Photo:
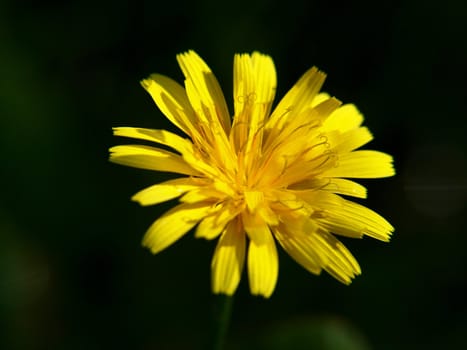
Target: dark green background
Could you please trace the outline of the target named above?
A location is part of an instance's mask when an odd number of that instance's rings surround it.
[[[111,126],[136,126],[172,129],[138,82],[155,71],[183,81],[174,56],[188,49],[195,49],[215,71],[231,103],[233,53],[258,50],[273,56],[278,73],[278,96],[283,95],[306,69],[314,64],[329,74],[324,89],[345,102],[357,103],[376,139],[369,146],[395,155],[397,177],[363,182],[369,189],[369,198],[364,203],[389,219],[397,229],[391,244],[370,240],[343,240],[359,260],[364,273],[347,288],[326,275],[318,277],[308,274],[281,251],[279,282],[271,300],[249,296],[246,274],[236,295],[232,323],[228,339],[229,349],[459,349],[467,347],[466,209],[467,185],[466,157],[467,2],[450,0],[432,2],[423,0],[346,2],[294,0],[284,1],[237,1],[230,4],[214,1],[81,1],[64,2],[0,1],[0,132],[1,168],[0,247],[0,349],[202,349],[209,335],[212,297],[209,284],[210,262],[215,243],[186,237],[155,257],[139,245],[145,229],[173,202],[143,209],[128,199],[135,192],[168,176],[109,164],[107,148],[125,141],[111,136]]]

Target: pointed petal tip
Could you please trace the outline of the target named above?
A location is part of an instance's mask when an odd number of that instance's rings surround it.
[[[127,131],[131,129],[137,129],[133,127],[112,127],[112,131],[114,136],[125,136],[125,131]]]
[[[239,231],[239,226],[232,222],[227,226],[219,240],[215,250],[211,264],[211,285],[214,293],[220,293],[230,295],[234,294],[240,282],[245,259],[245,235]]]
[[[265,299],[269,299],[271,297],[272,293],[267,295],[265,294],[259,293],[255,293],[251,292],[252,295],[257,297],[261,297]]]
[[[148,89],[152,83],[152,79],[148,78],[147,78],[140,80],[140,83],[142,87],[146,90],[148,90]]]
[[[225,295],[223,296],[231,297],[235,294],[235,290],[231,291],[229,291],[218,289],[214,289],[214,285],[212,288],[212,293],[216,295]]]
[[[148,232],[144,235],[142,242],[141,241],[141,246],[149,250],[151,254],[155,255],[157,254],[166,248],[167,247],[163,247],[155,242],[154,239],[154,235]]]
[[[140,83],[143,88],[149,92],[149,88],[154,84],[158,82],[159,79],[170,79],[165,76],[157,73],[152,73],[147,77],[140,80]]]
[[[176,53],[176,57],[183,56],[194,55],[198,56],[198,54],[192,49],[188,49],[188,50],[181,52],[177,54]]]
[[[156,254],[158,252],[152,249],[151,240],[148,234],[145,234],[141,242],[141,246],[144,248],[148,249],[152,254]]]
[[[392,238],[393,232],[394,234],[394,229],[392,226],[392,229],[386,233],[386,236],[382,239],[381,240],[381,241],[386,242],[390,242],[390,241]]]
[[[136,202],[142,206],[144,206],[143,202],[140,200],[140,196],[137,194],[133,195],[130,199],[131,201]]]

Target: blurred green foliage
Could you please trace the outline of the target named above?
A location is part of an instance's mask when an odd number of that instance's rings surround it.
[[[314,64],[329,74],[325,89],[345,102],[357,103],[376,139],[370,146],[395,155],[398,176],[390,179],[364,182],[370,190],[366,204],[388,218],[397,229],[391,244],[369,240],[344,240],[361,264],[364,273],[348,288],[325,276],[313,277],[281,253],[279,283],[271,300],[250,297],[245,277],[237,293],[228,341],[230,349],[334,349],[359,350],[464,348],[467,344],[466,207],[467,184],[465,87],[467,50],[467,2],[459,0],[431,1],[420,0],[340,2],[296,0],[286,1],[238,1],[226,4],[214,0],[166,2],[138,0],[43,2],[3,0],[0,4],[0,131],[2,195],[0,205],[0,349],[202,349],[208,335],[210,307],[209,265],[215,243],[196,240],[190,235],[155,257],[139,246],[144,231],[171,203],[143,209],[128,200],[134,192],[168,176],[116,166],[107,162],[107,148],[122,141],[111,136],[111,126],[136,126],[173,129],[137,82],[155,71],[181,80],[174,54],[193,48],[209,63],[225,89],[227,99],[231,96],[233,53],[258,50],[273,56],[278,72],[278,96],[282,95],[307,68]]]

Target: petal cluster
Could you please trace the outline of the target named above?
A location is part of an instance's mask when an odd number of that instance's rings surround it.
[[[356,259],[334,235],[360,238],[366,235],[382,241],[389,241],[393,228],[384,218],[367,208],[346,199],[340,195],[366,198],[366,188],[349,179],[386,177],[394,174],[391,155],[376,151],[358,149],[373,139],[367,127],[362,127],[363,117],[353,104],[344,104],[320,90],[326,75],[314,67],[307,71],[273,109],[276,87],[276,71],[271,57],[259,53],[234,55],[233,118],[229,112],[222,90],[210,68],[194,51],[176,56],[185,78],[184,87],[167,77],[155,74],[141,82],[165,116],[185,134],[180,136],[168,131],[128,127],[114,128],[114,135],[147,141],[154,145],[123,145],[112,147],[110,160],[116,163],[139,168],[178,174],[176,178],[145,188],[131,198],[143,205],[152,205],[176,198],[181,202],[152,223],[144,237],[143,244],[155,254],[166,248],[194,228],[196,237],[218,240],[212,261],[212,288],[215,293],[233,294],[237,288],[246,261],[251,294],[269,297],[275,289],[279,269],[277,245],[281,246],[293,259],[314,275],[324,270],[346,285],[361,272]]]

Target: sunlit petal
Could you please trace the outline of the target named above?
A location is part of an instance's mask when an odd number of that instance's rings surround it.
[[[195,189],[199,187],[199,182],[192,178],[181,178],[166,181],[165,182],[148,187],[137,193],[132,197],[132,200],[136,201],[145,206],[152,205],[164,202],[178,197],[188,191]]]
[[[258,244],[255,240],[251,240],[248,249],[248,271],[250,290],[253,295],[261,295],[267,298],[271,295],[274,290],[278,276],[278,268],[279,264],[275,242],[270,232],[264,234],[263,242]]]
[[[219,240],[212,261],[212,289],[214,293],[223,293],[231,296],[237,288],[241,277],[245,258],[246,242],[244,233],[239,228],[236,222],[232,221],[226,228]]]
[[[182,237],[184,235],[191,229],[205,216],[209,209],[209,205],[196,203],[198,204],[181,204],[171,209],[154,222],[152,226],[148,230],[144,236],[142,245],[150,249],[153,254],[155,254],[166,248]]]
[[[393,166],[393,158],[389,155],[383,152],[364,150],[356,151],[339,155],[338,162],[336,166],[326,171],[321,175],[328,177],[366,178],[377,178],[393,176],[395,173]]]
[[[185,162],[182,157],[168,151],[162,149],[141,145],[123,145],[110,148],[110,161],[119,164],[143,169],[177,173],[188,175],[198,175],[199,173]]]

